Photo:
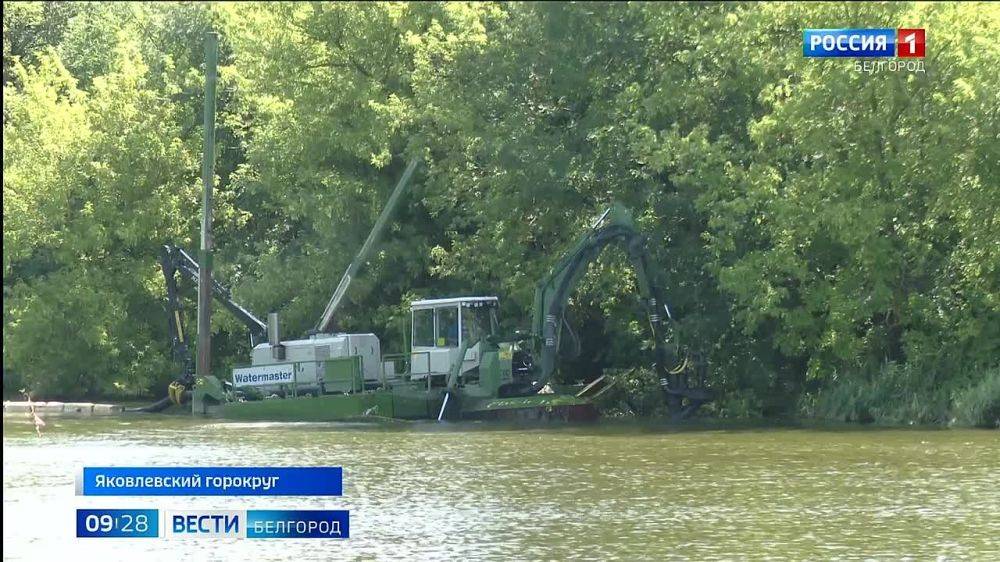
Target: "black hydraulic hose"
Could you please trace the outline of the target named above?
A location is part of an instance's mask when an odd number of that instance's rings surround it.
[[[567,320],[564,313],[562,320],[563,327],[564,327],[572,340],[573,350],[565,355],[572,359],[578,358],[582,352],[582,346],[580,338],[573,329],[571,325]],[[560,346],[562,342],[560,338],[559,342]]]
[[[169,396],[164,397],[164,398],[145,406],[133,408],[126,408],[124,412],[133,413],[156,413],[161,412],[169,407],[173,402]],[[182,397],[189,399],[190,397],[190,391],[184,391]]]

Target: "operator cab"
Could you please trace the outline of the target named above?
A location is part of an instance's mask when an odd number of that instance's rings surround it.
[[[411,328],[411,378],[416,379],[426,378],[430,374],[444,374],[448,373],[464,342],[468,340],[471,347],[467,350],[463,364],[462,372],[478,367],[481,354],[479,341],[485,336],[495,334],[498,329],[498,298],[491,297],[467,297],[421,300],[411,302],[412,323]]]

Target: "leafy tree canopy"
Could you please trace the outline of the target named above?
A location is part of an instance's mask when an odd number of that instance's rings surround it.
[[[197,241],[203,32],[213,28],[222,34],[216,209],[219,274],[254,311],[281,310],[289,334],[310,329],[344,268],[360,245],[409,156],[426,162],[381,248],[352,288],[338,323],[345,330],[375,330],[392,349],[401,347],[407,299],[458,294],[497,294],[509,326],[524,326],[536,280],[611,199],[630,205],[644,230],[678,321],[678,342],[707,360],[711,383],[726,394],[718,412],[811,411],[829,389],[889,380],[903,394],[979,385],[1000,364],[1000,122],[998,118],[1000,9],[991,4],[306,3],[140,4],[34,2],[4,4],[4,379],[59,395],[154,391],[170,379],[161,276],[155,260],[160,244]],[[585,380],[604,368],[634,366],[645,335],[635,315],[634,281],[623,255],[612,251],[591,267],[571,304],[585,353],[560,373],[565,381]],[[857,73],[851,60],[809,60],[801,56],[801,29],[815,27],[922,27],[928,29],[926,72]],[[219,369],[244,361],[247,351],[242,327],[220,313],[217,318]],[[887,367],[911,374],[888,377]]]

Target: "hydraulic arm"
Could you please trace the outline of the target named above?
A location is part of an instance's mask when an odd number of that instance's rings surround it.
[[[199,277],[199,267],[197,261],[184,250],[172,245],[165,245],[162,250],[160,261],[166,285],[170,317],[169,332],[174,359],[183,364],[183,371],[178,380],[187,387],[194,381],[194,364],[189,351],[189,339],[184,329],[176,273],[197,283]],[[245,308],[232,300],[231,291],[213,279],[211,288],[213,297],[219,302],[249,329],[251,346],[266,338],[267,326]]]
[[[710,398],[710,394],[702,388],[689,388],[683,368],[672,369],[672,355],[666,347],[664,339],[665,321],[673,318],[651,271],[645,237],[639,232],[629,211],[618,203],[607,209],[588,231],[580,237],[574,246],[536,286],[531,327],[537,341],[536,352],[539,360],[532,374],[533,383],[522,392],[526,394],[536,393],[549,382],[555,369],[564,323],[564,314],[569,297],[588,267],[608,245],[615,243],[623,245],[636,274],[641,298],[645,304],[650,333],[653,340],[657,373],[672,410],[682,416],[682,409],[691,408],[688,413]],[[689,403],[683,404],[685,397]]]

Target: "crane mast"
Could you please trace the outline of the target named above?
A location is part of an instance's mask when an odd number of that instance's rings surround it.
[[[381,237],[398,203],[401,196],[405,191],[420,160],[413,158],[408,164],[392,192],[386,204],[380,213],[373,227],[361,248],[344,273],[313,332],[324,333],[333,326],[333,318],[351,283],[363,264],[368,260],[372,251]]]

